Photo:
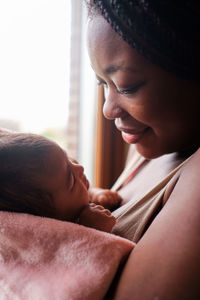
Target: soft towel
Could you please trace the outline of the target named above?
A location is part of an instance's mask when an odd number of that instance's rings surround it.
[[[94,300],[103,299],[113,280],[119,267],[126,259],[134,246],[132,242],[114,235],[68,222],[25,214],[16,213],[0,212],[0,299],[3,300],[69,300]]]

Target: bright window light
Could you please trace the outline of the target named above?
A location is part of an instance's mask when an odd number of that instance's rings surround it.
[[[61,1],[53,0],[5,0],[0,2],[0,39],[1,43],[0,52],[0,101],[1,105],[0,114],[0,126],[8,127],[13,124],[21,131],[28,131],[40,133],[53,129],[57,131],[66,126],[68,114],[68,78],[70,30],[70,0],[65,0]]]

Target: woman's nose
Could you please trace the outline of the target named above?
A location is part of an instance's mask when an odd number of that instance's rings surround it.
[[[103,108],[103,113],[106,118],[112,120],[117,118],[121,118],[124,113],[123,109],[122,109],[118,100],[117,94],[115,98],[114,95],[107,93],[106,97],[105,95],[105,100]]]

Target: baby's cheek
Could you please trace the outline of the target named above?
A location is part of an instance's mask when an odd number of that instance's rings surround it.
[[[89,205],[90,200],[89,195],[88,191],[87,193],[86,191],[85,195],[84,199],[85,197],[84,203],[85,205]]]

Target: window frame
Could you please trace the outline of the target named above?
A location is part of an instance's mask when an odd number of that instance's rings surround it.
[[[105,99],[104,98],[104,93],[103,86],[98,86],[98,96],[97,121],[96,130],[95,155],[95,159],[94,184],[96,187],[107,188],[111,188],[114,183],[124,168],[128,151],[128,145],[123,140],[120,133],[115,126],[114,121],[108,120],[104,117],[102,112]]]

